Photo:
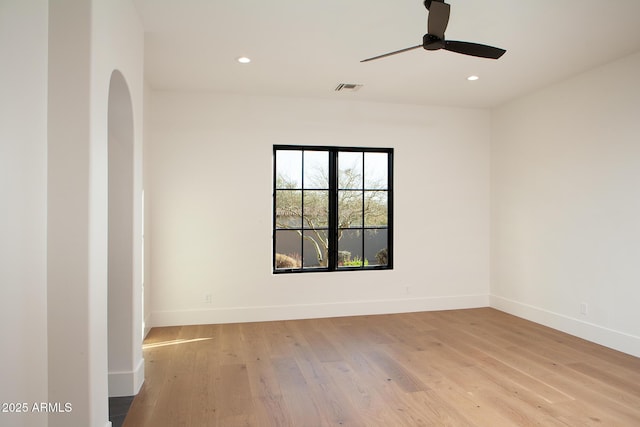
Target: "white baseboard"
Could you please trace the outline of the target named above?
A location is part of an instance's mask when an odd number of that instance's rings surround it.
[[[137,394],[142,386],[144,381],[144,359],[141,359],[133,371],[119,372],[109,372],[108,377],[109,397],[117,397],[132,396]]]
[[[372,300],[334,303],[275,306],[240,307],[201,310],[152,311],[150,325],[154,327],[167,326],[207,324],[235,323],[332,317],[359,315],[386,314],[409,312],[444,310],[485,307],[489,306],[489,295],[465,295],[461,296],[420,298],[388,300]]]
[[[637,357],[640,357],[640,337],[635,336],[587,322],[583,320],[570,317],[498,296],[490,295],[490,306],[501,311],[529,320],[578,337]]]

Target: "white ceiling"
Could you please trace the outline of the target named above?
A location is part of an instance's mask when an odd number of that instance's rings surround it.
[[[571,76],[640,50],[640,0],[447,0],[451,5],[451,16],[446,33],[447,39],[477,42],[504,48],[508,52],[499,60],[482,59],[443,51],[432,52],[419,49],[366,63],[358,62],[372,56],[420,44],[426,29],[427,12],[420,0],[134,0],[145,29],[145,76],[153,89],[206,90],[233,93],[365,100],[369,101],[470,107],[492,107]],[[357,83],[365,85],[357,92],[334,92],[337,83]],[[244,54],[253,60],[247,65],[238,64],[235,59]],[[481,79],[471,83],[465,78],[473,73]]]

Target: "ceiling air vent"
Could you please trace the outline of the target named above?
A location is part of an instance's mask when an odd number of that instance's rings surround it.
[[[361,84],[343,83],[339,83],[335,89],[335,91],[341,91],[354,92],[359,90],[363,85]]]

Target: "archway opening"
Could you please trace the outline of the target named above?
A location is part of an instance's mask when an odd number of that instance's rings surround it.
[[[124,75],[116,70],[111,74],[108,101],[108,340],[109,397],[133,396],[137,393],[141,384],[139,363],[136,346],[140,345],[139,332],[140,326],[135,324],[137,316],[135,302],[136,286],[142,286],[136,283],[135,274],[135,215],[134,160],[134,124],[131,97]]]

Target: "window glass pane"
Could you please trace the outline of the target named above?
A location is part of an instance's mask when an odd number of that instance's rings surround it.
[[[304,239],[303,243],[304,247],[304,257],[303,264],[305,269],[310,268],[326,268],[328,261],[328,231],[325,229],[318,229],[314,230],[308,230],[304,231]]]
[[[363,173],[362,169],[363,153],[359,152],[338,152],[338,187],[341,189],[362,189],[363,182],[362,177]]]
[[[368,265],[368,261],[363,261],[362,246],[362,230],[339,230],[338,255],[338,267],[361,267],[363,264]]]
[[[387,189],[388,177],[388,153],[364,153],[364,161],[365,166],[364,177],[365,181],[364,186],[365,189]]]
[[[380,266],[384,266],[388,265],[388,231],[385,229],[364,230],[364,238],[365,258],[367,259],[370,266],[378,265]]]
[[[364,191],[364,197],[365,201],[364,208],[365,227],[383,227],[388,225],[388,212],[387,199],[388,195],[387,191]]]
[[[363,191],[343,191],[338,191],[338,226],[342,228],[361,227],[363,223]]]
[[[325,228],[328,226],[328,191],[315,191],[317,190],[310,191],[306,190],[303,195],[304,205],[303,227],[312,229]]]
[[[275,235],[276,243],[275,266],[276,270],[283,269],[300,268],[302,264],[301,259],[301,254],[302,250],[301,243],[301,236],[297,231],[289,230],[278,230]]]
[[[300,228],[302,225],[302,219],[301,215],[302,209],[302,191],[298,190],[276,190],[276,228]]]
[[[328,181],[329,157],[329,153],[325,151],[304,151],[304,189],[328,189],[329,187]]]
[[[276,150],[276,188],[281,189],[285,189],[302,188],[302,151],[296,150]]]

